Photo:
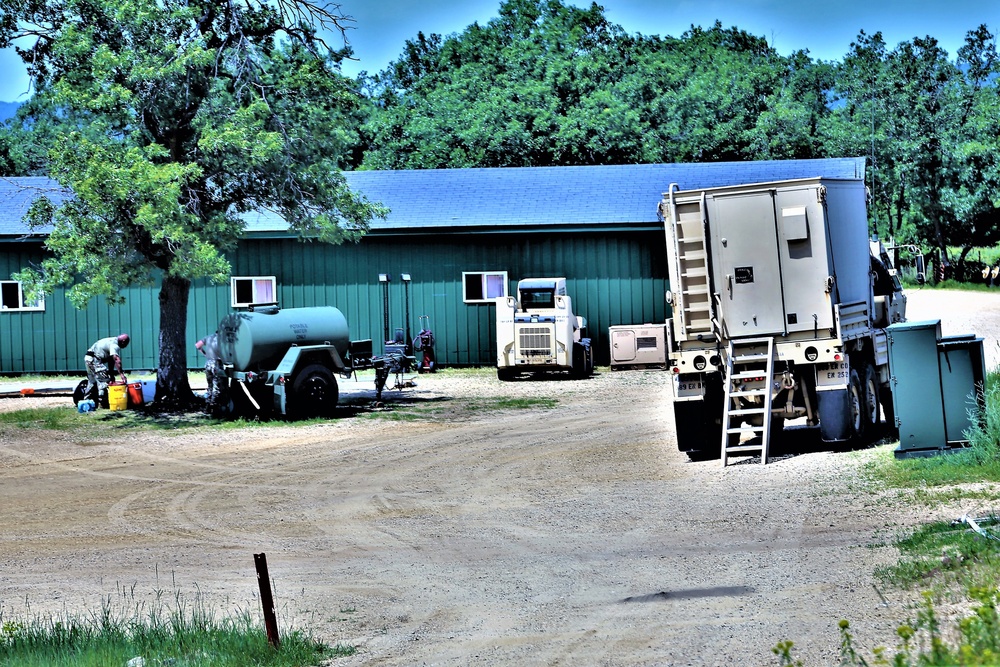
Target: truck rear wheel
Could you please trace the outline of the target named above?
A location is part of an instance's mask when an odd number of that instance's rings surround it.
[[[873,436],[880,421],[880,401],[879,396],[880,390],[876,373],[872,364],[868,363],[864,369],[863,396],[863,409],[865,424],[865,431]]]
[[[856,369],[850,369],[850,383],[848,388],[850,440],[855,444],[863,442],[867,421],[865,392],[858,373]]]
[[[293,379],[291,395],[288,397],[287,412],[295,418],[327,418],[332,417],[339,398],[339,390],[336,380],[330,370],[326,366],[319,364],[312,364],[302,369]]]

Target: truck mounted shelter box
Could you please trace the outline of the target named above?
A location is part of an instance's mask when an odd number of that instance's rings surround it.
[[[834,305],[863,302],[873,307],[869,281],[869,256],[864,184],[861,180],[804,179],[796,181],[690,193],[676,192],[676,203],[679,221],[674,247],[668,247],[669,259],[679,280],[672,300],[675,306],[691,314],[673,334],[679,341],[710,333],[710,321],[715,307],[729,337],[784,335],[800,332],[814,333],[834,329]],[[712,287],[719,298],[712,304]]]
[[[966,433],[983,416],[985,369],[983,339],[970,335],[942,337],[940,320],[895,323],[887,329],[889,337],[889,358],[895,419],[899,432],[899,444],[895,451],[896,458],[932,455],[961,448],[968,444]]]

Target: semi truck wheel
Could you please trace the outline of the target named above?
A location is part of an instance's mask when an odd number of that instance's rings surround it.
[[[503,367],[505,368],[497,368],[497,376],[500,381],[504,382],[511,381],[518,377],[519,374],[517,370],[513,368]]]
[[[290,415],[296,418],[327,418],[332,417],[339,398],[339,390],[336,380],[330,370],[322,364],[312,364],[303,368],[295,377],[292,383],[292,391],[287,400],[287,409]]]

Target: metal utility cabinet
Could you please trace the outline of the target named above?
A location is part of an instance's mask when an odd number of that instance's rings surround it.
[[[815,178],[688,191],[672,185],[659,205],[664,220],[670,282],[667,357],[674,379],[674,409],[679,449],[697,458],[719,452],[725,464],[727,455],[758,452],[766,463],[770,439],[780,436],[785,421],[805,417],[825,441],[864,441],[878,432],[879,404],[888,398],[888,365],[884,327],[905,319],[905,294],[882,244],[869,240],[865,185],[860,179]]]
[[[894,454],[899,458],[931,455],[963,447],[969,443],[965,432],[973,426],[984,405],[985,364],[982,339],[971,335],[942,337],[940,320],[893,324],[888,329],[890,366],[895,423],[899,432],[899,444]]]

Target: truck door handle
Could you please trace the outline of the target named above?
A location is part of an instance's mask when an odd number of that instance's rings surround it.
[[[729,294],[731,301],[733,297],[733,274],[727,274],[726,277],[727,283],[727,287]]]

